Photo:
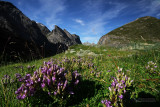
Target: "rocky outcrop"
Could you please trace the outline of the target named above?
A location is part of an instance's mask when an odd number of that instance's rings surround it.
[[[82,44],[82,43],[79,36],[75,34],[72,34],[73,45],[74,44]]]
[[[70,42],[71,45],[82,44],[78,35],[74,34],[71,34],[65,29],[63,30],[70,39],[71,41],[70,40],[71,44]]]
[[[46,35],[50,33],[50,30],[44,25],[40,23],[36,22],[38,26],[41,31],[42,34],[46,36]]]
[[[73,35],[69,33],[66,29],[63,30],[59,27],[55,25],[55,29],[53,30],[52,31],[50,34],[49,33],[47,37],[50,42],[55,43],[61,43],[66,45],[67,46],[76,45],[77,44],[81,44],[81,42],[79,36],[74,34]]]
[[[100,45],[102,45],[114,47],[119,47],[126,46],[131,43],[135,42],[146,43],[153,43],[160,42],[160,19],[154,18],[155,17],[145,16],[147,17],[143,17],[136,19],[136,20],[122,26],[116,29],[101,37],[98,43]]]
[[[42,57],[55,54],[62,51],[62,50],[67,48],[66,47],[64,44],[58,43],[50,43],[45,35],[49,33],[50,31],[44,26],[41,25],[43,24],[38,24],[34,21],[32,21],[27,17],[18,9],[15,6],[8,2],[2,1],[0,1],[0,57],[1,59],[0,60],[2,60],[2,58],[13,59],[17,59],[22,58],[26,59],[33,58]]]

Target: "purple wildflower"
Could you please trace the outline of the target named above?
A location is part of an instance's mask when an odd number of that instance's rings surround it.
[[[51,82],[51,81],[48,77],[47,82],[49,86]]]
[[[51,92],[48,92],[48,95],[51,95]]]
[[[123,99],[123,95],[122,94],[118,97],[121,99]]]
[[[123,80],[121,80],[122,84],[125,84],[125,81]]]
[[[111,72],[111,70],[106,71],[109,72]]]
[[[54,95],[57,95],[57,92],[55,90]]]
[[[102,100],[101,103],[105,105],[107,107],[112,107],[111,104],[111,102],[106,100]]]
[[[45,83],[41,83],[41,87],[44,88],[45,87]]]
[[[15,74],[15,75],[17,79],[21,78],[21,75],[18,73]]]
[[[52,77],[52,78],[53,83],[56,79],[55,77]]]
[[[112,84],[112,87],[115,87],[116,83],[115,85],[115,82],[112,82],[111,86]]]

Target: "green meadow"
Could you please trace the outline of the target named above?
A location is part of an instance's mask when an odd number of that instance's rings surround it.
[[[124,48],[115,48],[105,47],[94,45],[95,46],[87,45],[89,46],[82,45],[78,45],[72,46],[66,51],[60,54],[50,57],[42,59],[29,61],[28,62],[22,61],[18,63],[10,63],[2,62],[0,68],[0,107],[30,107],[34,106],[53,107],[53,106],[60,107],[107,107],[106,103],[102,101],[106,100],[110,102],[109,105],[114,106],[136,107],[155,106],[160,105],[160,54],[159,43],[154,45],[150,45],[141,47],[132,45]],[[44,65],[44,61],[46,62],[50,61],[55,64],[64,69],[68,73],[64,76],[68,80],[68,84],[71,84],[71,76],[75,70],[77,71],[80,77],[79,76],[78,84],[71,90],[75,93],[69,94],[65,92],[65,89],[60,92],[56,95],[52,94],[57,88],[51,89],[49,85],[44,86],[44,89],[38,85],[33,85],[36,90],[33,95],[25,94],[25,99],[17,99],[17,94],[14,94],[22,84],[27,84],[23,81],[19,81],[16,77],[17,72],[23,77],[28,74],[31,74],[31,78],[34,74],[34,71],[41,72],[39,69],[49,65]],[[118,81],[122,81],[124,76],[128,78],[123,80],[125,80],[124,87],[117,89],[118,85],[113,85],[113,82]],[[42,80],[44,77],[40,75]],[[51,91],[51,95],[47,93]],[[51,84],[53,81],[51,79]],[[113,91],[114,87],[116,89]],[[121,84],[117,82],[117,84]],[[33,83],[36,84],[36,82]]]

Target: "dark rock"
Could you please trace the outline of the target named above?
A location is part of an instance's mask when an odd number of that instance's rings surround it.
[[[82,44],[81,40],[80,42],[80,37],[78,35],[74,34],[72,34],[72,37],[74,44]]]
[[[70,34],[65,28],[64,31],[66,34],[71,40],[71,45],[82,44],[78,35],[74,34]]]
[[[50,30],[44,25],[40,23],[37,23],[37,24],[40,29],[42,34],[46,36],[46,35],[50,33]]]
[[[49,42],[46,36],[49,32],[48,28],[47,28],[44,26],[42,26],[34,21],[32,21],[27,17],[18,9],[15,6],[8,2],[2,1],[0,1],[0,60],[2,60],[2,58],[7,59],[21,59],[19,58],[28,59],[43,57],[55,54],[62,51],[62,50],[67,48],[66,47],[64,44],[58,43],[57,44]]]
[[[49,33],[47,37],[50,42],[55,43],[61,43],[66,45],[67,46],[76,45],[77,44],[81,44],[81,42],[79,36],[74,34],[73,35],[69,33],[66,29],[62,30],[61,28],[56,25],[55,24],[55,29],[53,30],[52,31],[50,34]]]

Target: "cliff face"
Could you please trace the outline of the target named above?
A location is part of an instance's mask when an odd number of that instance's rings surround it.
[[[50,30],[44,25],[40,23],[36,22],[38,26],[41,31],[42,34],[46,36],[46,35],[50,33]]]
[[[67,46],[76,45],[77,44],[81,44],[81,42],[79,36],[74,34],[70,34],[66,29],[62,30],[60,27],[56,26],[55,27],[54,31],[53,29],[52,31],[47,37],[50,42],[55,43],[61,43],[66,45]]]
[[[15,6],[8,2],[2,1],[0,1],[0,52],[1,58],[5,56],[6,57],[13,59],[22,58],[34,58],[51,55],[58,53],[59,51],[63,49],[58,49],[59,47],[59,45],[61,45],[62,48],[66,48],[65,44],[59,44],[50,43],[45,35],[49,33],[50,31],[46,27],[36,23],[35,21],[32,21],[27,17],[18,9]]]
[[[144,17],[143,17],[136,19],[136,20],[122,26],[116,29],[101,37],[98,43],[100,45],[112,46],[114,47],[125,46],[130,43],[133,42],[139,42],[152,43],[159,42],[160,40],[160,20],[156,18],[148,16]]]

